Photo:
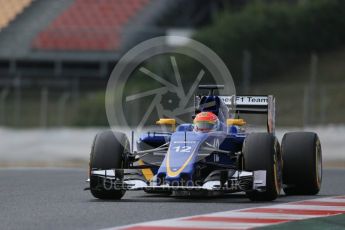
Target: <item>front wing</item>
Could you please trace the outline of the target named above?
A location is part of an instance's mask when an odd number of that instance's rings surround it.
[[[216,191],[229,192],[252,191],[266,191],[266,170],[260,170],[251,172],[245,171],[234,171],[229,174],[224,175],[232,175],[227,178],[223,176],[222,179],[210,180],[205,181],[201,186],[192,185],[166,184],[159,184],[156,177],[154,177],[149,181],[146,180],[139,169],[113,169],[111,170],[92,170],[91,172],[90,179],[91,187],[95,189],[118,190],[140,190],[163,191]]]

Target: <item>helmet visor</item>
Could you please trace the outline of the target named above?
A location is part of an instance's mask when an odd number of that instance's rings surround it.
[[[216,130],[217,127],[216,122],[204,121],[197,121],[199,122],[195,122],[195,130],[198,131],[211,131]]]

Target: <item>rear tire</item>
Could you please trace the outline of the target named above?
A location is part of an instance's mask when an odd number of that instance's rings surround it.
[[[281,159],[280,148],[279,143],[277,139],[273,134],[267,133],[254,133],[247,136],[244,143],[243,150],[244,170],[247,171],[266,170],[266,190],[262,192],[256,191],[245,192],[248,198],[253,201],[271,201],[276,199],[280,193],[281,189]]]
[[[318,136],[316,133],[308,132],[292,132],[284,135],[282,142],[283,171],[283,182],[285,185],[284,191],[286,195],[315,195],[320,191],[322,180],[322,153],[320,141]]]
[[[96,136],[92,148],[90,156],[90,169],[108,170],[111,169],[123,169],[125,166],[126,153],[127,154],[129,150],[129,143],[128,139],[125,134],[118,132],[113,132],[110,130],[99,133]],[[99,186],[97,186],[98,182],[98,178],[90,176],[90,189],[92,194],[95,198],[104,199],[121,199],[126,192],[123,190],[107,190]]]

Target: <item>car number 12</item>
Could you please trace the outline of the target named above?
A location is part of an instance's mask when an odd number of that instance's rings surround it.
[[[174,146],[176,147],[172,147],[174,148],[176,152],[183,152],[187,153],[191,152],[192,147],[190,146]]]

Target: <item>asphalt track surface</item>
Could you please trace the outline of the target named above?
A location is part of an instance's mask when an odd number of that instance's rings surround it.
[[[178,217],[245,208],[283,203],[314,198],[341,195],[345,195],[345,170],[335,169],[324,170],[324,175],[322,189],[318,196],[282,196],[274,202],[253,203],[246,199],[243,194],[231,194],[216,198],[183,198],[169,197],[147,194],[141,191],[127,192],[122,201],[103,201],[94,199],[88,191],[82,191],[87,185],[85,181],[87,171],[79,169],[0,169],[0,229],[98,229],[124,225],[153,220]]]

